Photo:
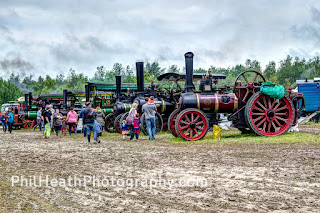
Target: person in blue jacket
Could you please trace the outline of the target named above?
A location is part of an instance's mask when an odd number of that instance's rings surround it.
[[[12,132],[12,128],[14,121],[14,116],[12,112],[12,108],[11,106],[8,110],[8,130],[11,134]]]
[[[102,126],[95,120],[94,121],[94,130],[96,134],[94,134],[94,140],[99,143],[101,142],[100,139],[102,130]]]
[[[3,111],[2,116],[1,114],[0,120],[2,124],[3,128],[3,132],[6,132],[7,128],[7,112],[5,111]]]

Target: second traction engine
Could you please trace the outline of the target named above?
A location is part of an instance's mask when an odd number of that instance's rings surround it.
[[[170,132],[176,137],[180,137],[185,140],[198,140],[203,138],[211,126],[218,123],[219,113],[228,113],[234,127],[238,128],[242,133],[247,132],[253,132],[262,136],[275,136],[283,134],[296,122],[299,115],[299,100],[303,99],[303,95],[298,93],[294,95],[291,90],[288,95],[279,100],[267,95],[261,94],[260,89],[261,85],[265,82],[265,79],[259,72],[251,70],[240,73],[236,79],[233,87],[226,85],[217,85],[217,79],[222,78],[221,75],[207,75],[202,78],[200,82],[199,91],[196,91],[193,82],[193,53],[189,52],[185,54],[186,74],[185,91],[181,95],[179,102],[178,108],[170,115],[168,123]],[[230,89],[233,89],[233,93],[229,93]],[[293,101],[293,97],[298,97]]]
[[[156,119],[156,134],[160,133],[164,127],[164,123],[166,123],[170,113],[174,111],[175,107],[176,106],[172,103],[167,101],[160,91],[156,87],[153,82],[148,86],[149,87],[144,88],[144,63],[142,62],[136,62],[137,87],[137,96],[132,103],[136,103],[138,106],[138,112],[141,116],[141,129],[144,134],[147,135],[147,130],[146,125],[145,116],[142,112],[142,106],[146,103],[145,101],[145,97],[148,97],[153,96],[154,98],[154,102],[157,108]],[[124,113],[121,117],[120,122],[119,120],[120,124],[128,115],[128,113]]]

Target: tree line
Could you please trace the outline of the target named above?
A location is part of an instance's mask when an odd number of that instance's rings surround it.
[[[99,66],[95,71],[93,77],[90,78],[82,73],[77,73],[74,69],[70,68],[66,76],[62,74],[58,75],[55,77],[49,75],[39,76],[36,80],[33,75],[26,76],[23,78],[18,74],[12,73],[7,80],[0,78],[1,85],[0,88],[0,104],[2,104],[19,97],[24,93],[29,92],[33,92],[34,95],[56,93],[62,93],[63,89],[67,89],[69,91],[84,91],[84,84],[86,81],[102,83],[115,83],[115,75],[121,75],[123,83],[136,83],[135,70],[128,65],[126,66],[120,63],[114,63],[112,69],[108,69],[103,66]],[[227,83],[232,84],[238,74],[244,71],[251,70],[261,71],[267,80],[283,85],[286,88],[291,86],[295,86],[295,81],[300,79],[320,77],[320,60],[319,55],[309,60],[301,59],[297,57],[294,58],[288,55],[285,59],[281,60],[277,63],[274,61],[270,61],[263,69],[260,62],[256,60],[247,59],[244,64],[240,64],[230,67],[224,68],[212,66],[208,69],[200,68],[195,69],[193,73],[205,73],[207,72],[223,74],[228,77],[220,83]],[[177,65],[172,65],[167,68],[161,67],[157,61],[145,63],[145,82],[149,82],[152,80],[157,83],[157,77],[162,74],[168,72],[184,72],[185,68],[184,67],[180,69]]]

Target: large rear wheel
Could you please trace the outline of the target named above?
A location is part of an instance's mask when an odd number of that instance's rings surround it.
[[[287,132],[291,126],[294,120],[295,116],[295,111],[292,103],[286,96],[279,100],[274,98],[270,96],[265,95],[260,92],[257,92],[248,100],[245,111],[245,118],[248,125],[256,134],[263,136],[276,136],[281,135]]]
[[[201,110],[195,109],[186,109],[181,112],[178,115],[175,122],[175,130],[179,136],[181,138],[185,140],[192,141],[199,140],[203,138],[207,133],[209,125],[209,123],[205,115]]]

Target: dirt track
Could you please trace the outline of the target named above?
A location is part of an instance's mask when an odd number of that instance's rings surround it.
[[[112,211],[120,212],[129,211],[148,211],[152,212],[165,211],[222,211],[247,212],[251,211],[266,212],[278,210],[302,212],[320,212],[320,147],[315,145],[278,145],[274,144],[256,145],[250,144],[218,145],[205,143],[193,144],[169,143],[164,141],[150,142],[146,140],[127,142],[115,139],[111,139],[100,144],[87,145],[81,136],[55,139],[51,141],[44,141],[40,132],[15,132],[11,135],[0,132],[0,184],[0,211],[6,212],[16,210],[30,210],[42,212],[46,211],[51,212],[71,211],[75,212]],[[131,189],[123,187],[103,187],[99,188],[69,187],[11,187],[11,175],[21,176],[40,175],[49,175],[53,177],[64,178],[76,175],[88,175],[100,177],[104,176],[120,178],[145,178],[161,176],[162,178],[178,180],[190,177],[202,177],[207,179],[208,187],[156,187],[152,189],[139,187]]]

